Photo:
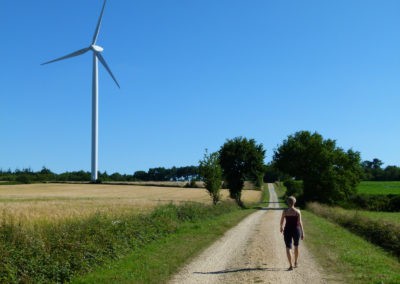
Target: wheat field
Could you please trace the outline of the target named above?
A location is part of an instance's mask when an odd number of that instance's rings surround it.
[[[8,220],[12,219],[15,222],[30,224],[38,222],[49,222],[59,221],[71,218],[84,218],[92,215],[96,213],[104,213],[112,215],[120,215],[135,212],[140,213],[149,211],[158,205],[170,203],[179,203],[189,201],[200,202],[210,204],[211,200],[207,192],[204,188],[159,187],[153,186],[121,185],[100,184],[29,184],[25,185],[0,185],[0,221]],[[242,199],[246,203],[256,202],[260,200],[261,192],[253,190],[244,190]],[[222,190],[222,195],[223,199],[228,199],[228,190]]]

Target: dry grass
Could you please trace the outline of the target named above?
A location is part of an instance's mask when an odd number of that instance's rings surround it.
[[[117,215],[134,212],[146,212],[159,205],[169,203],[179,203],[187,201],[193,201],[205,203],[211,203],[211,199],[205,189],[199,189],[172,187],[138,186],[128,185],[110,185],[104,184],[100,185],[88,184],[30,184],[26,185],[2,185],[0,188],[0,220],[12,217],[16,222],[29,223],[40,221],[54,221],[80,217],[87,217],[98,212]],[[260,200],[261,195],[260,191],[247,190],[243,192],[243,202],[256,202]],[[222,190],[223,199],[228,199],[228,191]]]

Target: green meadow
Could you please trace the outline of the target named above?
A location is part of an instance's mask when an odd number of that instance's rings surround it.
[[[357,192],[360,194],[383,195],[392,194],[400,194],[400,181],[362,181],[357,188]]]

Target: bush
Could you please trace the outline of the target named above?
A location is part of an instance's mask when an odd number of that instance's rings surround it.
[[[191,180],[190,181],[186,183],[185,187],[188,188],[198,188],[198,186],[196,182],[197,181],[193,179]]]
[[[32,183],[32,181],[30,177],[28,175],[24,174],[21,174],[16,177],[16,181],[19,183],[28,184]]]
[[[283,183],[286,188],[286,191],[284,197],[286,198],[290,196],[292,196],[296,197],[297,201],[296,203],[297,205],[302,207],[305,205],[304,202],[303,183],[302,181],[299,181],[291,179],[289,180],[287,180]]]
[[[392,197],[389,202],[389,211],[396,212],[400,211],[400,195],[396,195]]]
[[[318,215],[336,223],[346,228],[369,241],[393,253],[400,258],[400,227],[398,224],[372,220],[366,217],[361,216],[355,212],[354,214],[350,214],[344,210],[340,208],[326,206],[316,203],[309,203],[306,208]]]
[[[209,219],[238,209],[236,205],[223,203],[216,206],[209,206],[196,203],[189,203],[178,206],[172,204],[159,207],[151,213],[144,215],[125,215],[117,217],[113,217],[103,214],[97,214],[89,218],[60,221],[55,223],[39,223],[32,226],[24,226],[12,219],[0,220],[0,283],[61,283],[68,282],[74,275],[86,273],[95,267],[122,256],[133,250],[155,240],[177,231],[183,223]]]
[[[400,195],[395,195],[391,194],[387,195],[376,195],[362,194],[358,194],[351,197],[348,202],[343,202],[341,205],[346,208],[353,208],[366,210],[371,211],[381,211],[396,212],[400,211]]]

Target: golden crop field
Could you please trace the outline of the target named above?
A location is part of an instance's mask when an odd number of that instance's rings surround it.
[[[15,221],[23,223],[30,223],[40,221],[54,221],[80,217],[86,217],[98,212],[116,215],[132,212],[145,212],[150,210],[158,205],[170,203],[178,203],[188,201],[193,201],[205,203],[211,203],[211,199],[204,188],[157,187],[153,186],[94,184],[30,184],[26,185],[0,185],[0,220],[12,218]],[[243,202],[256,202],[260,200],[261,192],[253,190],[243,190]],[[222,190],[223,199],[228,199],[228,190]]]

